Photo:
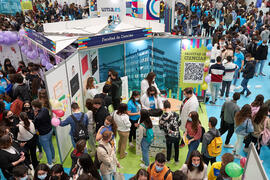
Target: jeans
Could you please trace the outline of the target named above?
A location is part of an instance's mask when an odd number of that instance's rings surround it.
[[[221,120],[220,130],[219,128],[219,130],[221,135],[222,135],[227,131],[228,131],[225,142],[225,144],[229,144],[230,142],[230,140],[234,132],[234,124],[230,124],[226,122],[223,120]]]
[[[102,175],[102,179],[105,180],[113,180],[113,173],[110,174]]]
[[[71,141],[74,149],[76,147],[76,143],[73,136],[71,134],[70,137],[71,135]]]
[[[168,137],[170,136],[166,137],[167,154],[167,161],[170,161],[171,157],[172,144],[174,144],[175,153],[175,157],[174,158],[175,162],[178,162],[179,160],[179,146],[180,136],[179,138],[173,137]]]
[[[131,125],[129,137],[129,142],[133,142],[131,141],[136,139],[136,131],[137,127],[135,127],[135,123],[138,123],[138,120],[131,120],[130,118]]]
[[[146,166],[149,166],[149,150],[151,143],[148,143],[145,137],[143,137],[141,142],[141,146],[142,156],[144,163]]]
[[[234,74],[234,78],[233,85],[235,86],[237,82],[238,78],[239,70],[241,69],[236,69]]]
[[[225,90],[226,87],[226,92],[225,96],[228,97],[229,97],[230,88],[231,84],[231,81],[222,81],[221,98],[222,97],[223,97]]]
[[[255,73],[257,74],[262,74],[263,68],[266,61],[267,60],[258,60],[260,61],[256,63],[255,69]],[[258,68],[260,64],[260,66],[259,73],[258,72]]]
[[[242,92],[244,93],[246,90],[248,94],[250,92],[247,86],[249,81],[249,79],[246,79],[244,78],[241,83],[241,85],[243,88]]]
[[[236,134],[237,138],[237,140],[235,144],[234,149],[236,153],[236,155],[239,155],[242,147],[245,136],[238,134]]]
[[[198,147],[200,143],[200,138],[199,140],[195,140],[188,144],[188,153],[186,159],[186,163],[191,153],[195,150],[197,150]],[[187,136],[188,139],[193,139],[191,137]]]
[[[40,143],[44,150],[45,151],[48,163],[49,164],[51,165],[52,163],[52,161],[55,157],[55,152],[54,147],[52,143],[52,138],[53,130],[51,130],[48,134],[44,135],[40,135],[39,138]]]
[[[212,101],[215,102],[218,96],[218,94],[221,84],[220,82],[211,82],[210,87],[211,91]]]

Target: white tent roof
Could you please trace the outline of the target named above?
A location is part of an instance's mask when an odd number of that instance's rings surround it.
[[[56,52],[54,53],[57,53],[61,51],[71,44],[79,38],[79,36],[68,37],[64,36],[46,36],[47,38],[56,42]]]

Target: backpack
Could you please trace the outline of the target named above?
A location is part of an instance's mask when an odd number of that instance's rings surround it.
[[[262,137],[260,145],[261,144],[262,146],[266,145],[269,145],[270,141],[270,131],[267,127],[267,124],[269,119],[267,119],[269,118],[265,119],[264,124],[264,129],[261,133]]]
[[[88,136],[88,132],[87,125],[84,125],[83,123],[84,115],[86,114],[82,113],[80,120],[78,121],[73,114],[71,116],[75,123],[75,130],[73,134],[74,141],[77,142],[81,139],[83,139],[87,140],[89,138]]]
[[[146,140],[148,143],[152,143],[154,139],[154,133],[152,128],[147,129],[146,128],[144,124],[141,124],[146,130]]]
[[[168,176],[171,172],[171,170],[169,168],[168,170],[165,174],[163,179],[166,180]],[[154,163],[153,162],[150,166],[150,173],[153,167]]]
[[[207,148],[209,156],[214,157],[216,157],[220,155],[222,150],[222,146],[223,142],[220,136],[215,136],[213,140],[209,143],[211,144],[208,144]],[[214,135],[211,131],[209,132],[213,135]]]
[[[98,169],[100,169],[100,167],[102,163],[103,162],[101,162],[98,160],[97,151],[95,153],[94,166]],[[99,147],[103,148],[106,152],[108,155],[108,152],[104,145],[100,144],[99,144],[98,148]]]

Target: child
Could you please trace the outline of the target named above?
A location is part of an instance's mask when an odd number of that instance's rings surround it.
[[[203,161],[207,166],[210,160],[211,164],[215,163],[216,161],[216,157],[214,157],[210,156],[207,147],[208,149],[208,146],[215,137],[220,137],[220,133],[215,127],[217,123],[217,119],[215,117],[211,117],[210,116],[208,125],[210,130],[203,135],[202,148],[201,152],[203,156]]]

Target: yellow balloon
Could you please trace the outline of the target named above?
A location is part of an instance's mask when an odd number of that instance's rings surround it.
[[[202,86],[202,90],[207,90],[208,88],[208,84],[207,83],[203,83]]]

